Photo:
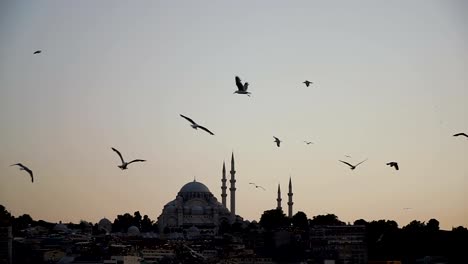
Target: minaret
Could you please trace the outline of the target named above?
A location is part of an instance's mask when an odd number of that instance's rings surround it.
[[[292,218],[293,214],[293,196],[292,187],[291,176],[289,180],[289,184],[288,201],[288,217],[291,218]]]
[[[282,210],[281,204],[282,198],[281,200],[281,195],[280,184],[278,184],[278,196],[276,200],[277,200],[277,208],[275,209],[279,210]]]
[[[234,163],[234,156],[232,152],[231,163],[231,172],[230,170],[231,177],[230,181],[231,185],[229,191],[230,189],[230,210],[232,215],[235,216],[235,190],[236,192],[235,184],[236,180],[235,179],[235,172],[236,174]]]
[[[222,192],[221,196],[222,198],[222,204],[225,208],[226,206],[226,196],[227,198],[226,189],[227,189],[226,184],[226,175],[225,162],[223,161],[222,178],[222,188],[221,186]]]

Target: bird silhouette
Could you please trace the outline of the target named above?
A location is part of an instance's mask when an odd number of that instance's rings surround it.
[[[26,171],[30,176],[31,178],[31,182],[34,182],[33,174],[32,170],[31,170],[25,166],[21,163],[16,163],[18,164],[9,165],[12,166],[17,166],[21,167],[18,169]]]
[[[250,83],[246,82],[243,85],[241,81],[241,80],[237,75],[235,78],[236,85],[238,89],[238,90],[233,93],[242,94],[247,94],[249,97],[251,93],[247,91],[249,84]]]
[[[211,131],[204,127],[199,125],[191,119],[190,118],[185,116],[181,114],[180,115],[180,116],[187,120],[191,123],[191,127],[196,130],[199,128],[203,130],[212,135],[213,135],[215,134],[211,132]]]
[[[144,162],[147,160],[137,159],[133,160],[129,162],[125,162],[121,154],[117,149],[113,148],[111,149],[116,152],[119,156],[121,160],[122,164],[122,165],[117,166],[123,170],[126,170],[128,165],[134,162]]]
[[[41,50],[37,50],[32,54],[40,54],[42,51]]]
[[[465,133],[459,133],[452,135],[455,137],[460,136],[464,136],[468,138],[468,135]]]
[[[277,147],[280,147],[281,140],[274,136],[273,136],[275,140],[274,142],[276,142]]]
[[[312,84],[314,83],[307,80],[303,82],[306,86],[307,87],[311,86],[309,85]]]
[[[306,145],[314,144],[314,143],[309,141],[304,141],[304,143],[308,144]]]
[[[345,161],[339,160],[341,162],[349,166],[350,166],[351,171],[352,170],[356,169],[356,167],[367,160],[367,159],[364,160],[355,165],[353,165]]]
[[[264,190],[267,190],[265,188],[259,185],[257,185],[254,183],[248,183],[254,185],[256,189],[257,188],[260,188]]]
[[[393,167],[397,170],[399,170],[399,167],[397,162],[390,162],[385,165],[388,165],[391,167]]]

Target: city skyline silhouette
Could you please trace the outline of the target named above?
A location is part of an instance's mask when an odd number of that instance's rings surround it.
[[[414,220],[438,219],[442,229],[468,225],[467,193],[468,179],[468,139],[452,135],[468,131],[468,97],[466,64],[468,57],[467,4],[459,1],[427,1],[380,3],[364,0],[359,6],[345,1],[339,4],[312,2],[288,3],[270,2],[267,9],[261,2],[215,3],[203,7],[193,2],[174,3],[74,2],[24,2],[0,3],[0,91],[0,203],[15,216],[29,213],[33,218],[54,222],[98,221],[104,217],[112,218],[122,213],[140,211],[156,219],[182,186],[195,178],[207,186],[220,202],[222,165],[234,153],[236,160],[236,213],[245,219],[258,221],[263,212],[276,207],[276,188],[279,182],[286,189],[290,175],[294,184],[294,213],[301,211],[312,217],[326,211],[339,216],[342,221],[390,219],[403,226]],[[120,161],[112,146],[129,159],[141,157],[147,161],[130,165],[127,170],[119,170]],[[232,93],[237,90],[235,76],[249,83],[250,97]],[[215,135],[191,129],[181,113],[209,128]],[[34,183],[26,173],[11,164],[22,163],[34,172]],[[356,164],[369,158],[352,171],[338,160]],[[399,171],[387,166],[387,162],[398,162]],[[257,191],[249,182],[263,186],[267,191]],[[271,136],[281,138],[281,147],[277,147]],[[313,83],[305,87],[304,79]]]

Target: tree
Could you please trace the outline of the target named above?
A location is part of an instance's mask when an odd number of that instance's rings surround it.
[[[333,226],[340,225],[345,225],[345,223],[339,220],[337,216],[333,214],[329,214],[325,215],[318,215],[313,217],[313,219],[309,220],[309,224],[310,226],[319,225],[329,225]]]
[[[3,205],[0,205],[0,226],[7,226],[11,225],[12,221],[12,217],[11,215],[6,209]]]
[[[132,227],[134,221],[133,216],[128,213],[123,214],[125,215],[118,215],[114,222],[112,226],[112,231],[115,232],[126,232],[131,225]]]
[[[17,230],[19,230],[27,228],[31,226],[34,222],[34,221],[31,216],[27,214],[24,214],[14,219],[14,225]]]
[[[353,224],[354,225],[363,225],[367,226],[368,224],[368,222],[363,219],[357,219],[359,220],[355,220]]]
[[[403,227],[403,230],[412,231],[424,231],[426,226],[424,222],[416,221],[418,220],[414,220],[407,225]]]
[[[148,232],[152,231],[153,227],[152,229],[153,221],[147,216],[149,215],[144,215],[143,220],[141,222],[141,231],[144,232]]]
[[[307,216],[304,212],[300,211],[298,211],[292,218],[292,225],[296,228],[298,228],[304,231],[307,231],[308,229],[308,220]]]
[[[272,210],[268,210],[263,213],[260,220],[260,225],[266,229],[269,230],[277,229],[278,228],[285,227],[289,224],[289,220],[283,212],[282,210],[274,209]]]
[[[141,229],[141,225],[142,217],[139,211],[134,212],[134,215],[132,225],[138,227],[140,229]]]
[[[435,219],[430,219],[426,225],[427,230],[430,231],[438,231],[439,229],[439,221]]]
[[[457,226],[459,227],[454,227],[453,226],[452,231],[457,232],[468,232],[468,229],[462,226]]]

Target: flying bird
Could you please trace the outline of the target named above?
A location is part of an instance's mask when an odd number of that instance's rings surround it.
[[[137,159],[133,160],[129,162],[125,162],[121,154],[117,149],[113,148],[111,149],[116,152],[119,156],[121,160],[122,164],[122,165],[117,166],[123,170],[126,170],[128,165],[134,162],[144,162],[147,160]]]
[[[42,52],[41,50],[38,50],[33,53],[34,54],[38,54]]]
[[[254,185],[256,189],[257,188],[260,188],[264,190],[267,190],[265,188],[259,185],[257,185],[254,183],[248,183]]]
[[[34,182],[33,174],[32,170],[31,170],[22,164],[20,163],[16,163],[18,164],[9,165],[12,166],[17,166],[21,167],[18,169],[23,170],[25,170],[29,174],[31,178],[31,182]]]
[[[308,141],[304,141],[307,145],[314,144],[313,142]]]
[[[312,84],[314,83],[307,80],[303,82],[306,86],[307,87],[311,86],[309,85]]]
[[[277,147],[280,147],[281,140],[274,136],[273,136],[275,140],[274,142],[276,142]]]
[[[339,161],[343,163],[348,165],[349,167],[350,165],[350,169],[353,170],[359,165],[367,160],[367,159],[364,160],[355,165],[353,165],[347,162],[340,160]]]
[[[185,116],[181,114],[180,115],[180,116],[187,120],[191,123],[191,127],[194,129],[198,129],[199,128],[207,132],[212,135],[213,135],[215,134],[211,132],[211,131],[204,127],[199,125],[191,119],[190,118]]]
[[[236,76],[235,79],[236,85],[238,89],[238,90],[233,93],[242,94],[247,94],[249,97],[251,93],[247,91],[249,83],[247,82],[246,82],[243,84],[238,76]]]
[[[345,155],[345,157],[350,158],[352,157],[349,155]]]
[[[393,167],[397,170],[399,170],[399,167],[397,162],[390,162],[385,165],[388,165],[391,167]]]
[[[464,136],[468,138],[468,135],[465,133],[459,133],[452,135],[455,137],[460,136]]]

